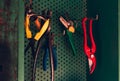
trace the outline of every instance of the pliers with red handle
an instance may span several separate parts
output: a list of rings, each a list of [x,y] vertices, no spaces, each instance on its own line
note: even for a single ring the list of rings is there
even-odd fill
[[[84,40],[83,38],[84,42],[83,41],[84,45],[84,51],[88,59],[89,67],[90,73],[91,75],[94,71],[96,67],[96,59],[95,55],[96,49],[96,45],[93,37],[92,30],[93,19],[89,19],[87,17],[86,17],[82,19],[82,25],[84,36]],[[89,20],[89,34],[90,38],[89,36],[91,43],[91,47],[88,46],[87,39],[87,33],[86,22]]]

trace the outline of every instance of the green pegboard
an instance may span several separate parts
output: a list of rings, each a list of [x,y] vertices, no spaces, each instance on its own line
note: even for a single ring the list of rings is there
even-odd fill
[[[62,34],[64,26],[62,25],[61,24],[59,20],[59,16],[64,15],[65,12],[67,12],[69,13],[69,17],[73,20],[80,20],[84,17],[86,16],[86,11],[87,11],[86,7],[87,3],[86,0],[33,0],[32,3],[33,11],[38,14],[41,14],[41,11],[45,9],[49,9],[52,10],[53,13],[51,21],[52,31],[56,35],[55,38],[55,44],[57,45],[57,49],[58,65],[57,71],[55,71],[55,81],[87,81],[87,64],[86,57],[83,51],[83,38],[82,31],[78,31],[77,30],[75,34],[73,34],[73,36],[77,52],[77,55],[75,56],[73,56],[72,51],[67,39],[66,40],[66,36],[58,35],[61,34]],[[39,57],[37,61],[36,78],[35,80],[38,81],[50,81],[50,66],[49,69],[47,71],[43,71],[42,65],[42,61],[44,52],[42,49],[39,53]],[[24,60],[25,58],[25,68],[25,81],[29,81],[31,80],[33,61],[33,60],[30,49],[25,55]],[[26,48],[26,44],[27,46],[28,41],[25,36],[25,46]],[[82,30],[81,25],[81,23],[79,23],[78,26]],[[48,64],[47,62],[48,66],[49,66],[49,61]],[[29,2],[24,2],[27,3]]]

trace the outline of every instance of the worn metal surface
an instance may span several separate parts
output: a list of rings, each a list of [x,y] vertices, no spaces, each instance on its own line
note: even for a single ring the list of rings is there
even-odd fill
[[[18,24],[17,26],[18,22],[18,12],[17,14],[18,8],[18,1],[16,0],[1,0],[0,3],[0,81],[17,81],[17,64],[18,60],[17,62],[18,48]]]

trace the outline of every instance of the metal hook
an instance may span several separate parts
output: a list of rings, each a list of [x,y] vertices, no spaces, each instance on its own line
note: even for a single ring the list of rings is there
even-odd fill
[[[97,13],[95,18],[87,18],[90,20],[91,19],[96,21],[97,19],[98,21],[99,15]]]

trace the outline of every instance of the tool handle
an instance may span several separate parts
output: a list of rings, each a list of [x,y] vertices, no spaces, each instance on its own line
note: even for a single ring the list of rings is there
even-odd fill
[[[53,57],[54,69],[55,70],[57,70],[57,50],[56,46],[52,46],[52,51]]]
[[[45,50],[45,53],[43,57],[43,70],[46,71],[47,69],[47,58],[49,54],[49,51],[47,47]]]
[[[50,57],[49,55],[50,60],[50,64],[51,72],[51,81],[54,81],[54,66],[53,55],[53,51],[51,50],[53,50],[52,46],[54,45],[54,38],[53,34],[49,32],[48,36],[49,42],[49,53]]]
[[[93,21],[94,20],[90,19],[90,28],[89,32],[91,44],[91,52],[94,54],[96,51],[96,46],[92,32],[92,27]]]
[[[46,31],[48,29],[50,20],[49,19],[47,20],[46,21],[39,32],[37,33],[36,34],[34,38],[35,40],[39,40]]]
[[[31,33],[30,29],[29,25],[30,27],[30,22],[29,17],[30,16],[26,15],[25,22],[25,27],[26,37],[29,38],[27,39],[32,38],[32,31]]]
[[[87,56],[90,57],[91,54],[90,49],[87,42],[87,34],[86,25],[87,17],[86,17],[82,19],[82,23],[83,33],[84,34],[83,39],[83,46],[84,44],[83,48],[84,46],[84,51]]]
[[[35,81],[35,79],[36,67],[38,56],[41,46],[41,42],[39,42],[38,47],[37,46],[36,51],[34,61],[32,73],[32,81]]]
[[[59,19],[63,25],[68,29],[68,24],[69,24],[61,15]]]

